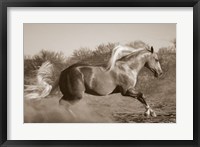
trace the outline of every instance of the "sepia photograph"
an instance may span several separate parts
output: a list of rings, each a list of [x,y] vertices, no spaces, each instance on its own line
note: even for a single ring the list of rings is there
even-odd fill
[[[176,27],[176,23],[23,23],[23,30],[24,68],[24,123],[176,123]]]

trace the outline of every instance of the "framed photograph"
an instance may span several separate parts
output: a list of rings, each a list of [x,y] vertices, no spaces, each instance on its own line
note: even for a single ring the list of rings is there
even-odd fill
[[[9,1],[1,1],[1,30],[2,34],[1,41],[1,74],[0,123],[1,133],[0,140],[1,146],[42,146],[46,145],[63,146],[146,146],[199,146],[199,99],[198,89],[199,81],[198,77],[199,71],[199,10],[199,0],[168,1],[148,1],[144,0],[140,1],[133,0],[121,1],[71,1],[67,0],[55,1],[39,1],[35,0],[25,1],[7,0]]]

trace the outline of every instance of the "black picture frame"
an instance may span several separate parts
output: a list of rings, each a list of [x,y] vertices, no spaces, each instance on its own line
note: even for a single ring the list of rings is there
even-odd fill
[[[149,146],[177,146],[186,147],[199,146],[200,144],[199,138],[200,107],[199,92],[199,85],[200,81],[198,76],[200,72],[199,64],[200,60],[199,48],[200,46],[200,4],[199,0],[135,0],[95,0],[97,1],[89,0],[1,0],[0,5],[0,26],[1,31],[0,42],[0,105],[0,146],[13,146],[11,147],[20,146],[57,146],[140,146],[144,147]],[[7,140],[7,8],[10,7],[193,7],[193,120],[193,140],[133,140],[129,140],[125,141],[121,140],[114,141],[110,140],[46,140]]]

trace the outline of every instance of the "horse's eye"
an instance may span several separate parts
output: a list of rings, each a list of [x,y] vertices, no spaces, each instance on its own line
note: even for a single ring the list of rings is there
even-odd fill
[[[156,59],[154,60],[157,62],[160,60]]]

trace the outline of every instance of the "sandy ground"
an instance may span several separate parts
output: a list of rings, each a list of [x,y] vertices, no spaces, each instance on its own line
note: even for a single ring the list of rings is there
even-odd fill
[[[71,110],[72,110],[76,117],[74,117],[67,111],[62,107],[59,106],[58,102],[61,96],[62,96],[60,92],[58,92],[55,94],[51,95],[44,99],[38,101],[34,101],[26,100],[24,106],[24,122],[29,123],[27,122],[38,123],[64,123],[68,122],[87,123],[96,123],[94,122],[101,123],[176,123],[176,95],[175,84],[169,82],[168,84],[159,88],[154,91],[150,92],[154,94],[146,94],[146,100],[149,104],[156,112],[158,116],[154,118],[152,117],[147,118],[143,114],[145,110],[143,105],[137,100],[129,97],[125,97],[120,94],[114,94],[106,96],[95,96],[86,94],[82,100],[71,106]]]

